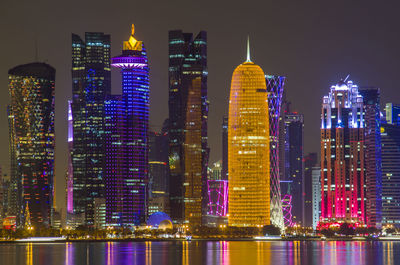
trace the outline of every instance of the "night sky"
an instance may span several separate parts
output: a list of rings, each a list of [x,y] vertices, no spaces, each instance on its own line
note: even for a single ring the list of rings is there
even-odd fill
[[[400,28],[399,1],[269,1],[265,0],[227,1],[204,1],[144,0],[140,1],[80,0],[57,1],[41,0],[0,0],[0,7],[0,116],[0,164],[4,172],[9,173],[8,130],[6,106],[9,102],[7,71],[14,66],[35,61],[35,41],[38,48],[38,60],[46,62],[56,68],[56,179],[57,207],[64,207],[64,188],[67,165],[67,100],[71,98],[71,33],[76,33],[84,37],[84,32],[96,31],[111,34],[113,56],[120,54],[123,41],[128,39],[132,23],[136,24],[136,39],[144,41],[148,51],[150,71],[151,107],[150,127],[158,130],[168,113],[168,30],[180,29],[197,34],[201,30],[208,31],[208,93],[210,102],[209,121],[209,144],[211,148],[210,164],[221,158],[221,126],[223,113],[227,113],[230,82],[233,69],[245,60],[246,37],[250,35],[252,61],[261,66],[266,74],[287,76],[285,90],[294,110],[305,115],[305,152],[319,152],[320,138],[319,133],[321,102],[322,96],[328,93],[330,86],[350,74],[350,79],[360,86],[375,86],[381,88],[381,102],[400,102],[399,84],[400,54]],[[113,69],[113,93],[120,93],[119,72]]]

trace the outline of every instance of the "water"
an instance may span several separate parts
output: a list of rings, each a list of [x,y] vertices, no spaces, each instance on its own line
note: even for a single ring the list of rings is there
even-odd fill
[[[323,265],[338,264],[349,264],[353,265],[364,264],[371,264],[375,265],[384,264],[395,265],[400,264],[400,242],[344,242],[340,241],[334,242],[281,242],[231,241],[194,241],[190,242],[170,241],[168,242],[107,242],[85,243],[78,242],[74,243],[42,243],[0,244],[0,265],[11,265],[31,265],[35,264],[48,265],[85,265],[89,264],[102,265],[116,265],[135,264],[142,265],[155,264],[159,265],[178,264],[186,265],[211,264],[235,265],[243,264],[248,265],[269,264],[278,265],[319,264]]]

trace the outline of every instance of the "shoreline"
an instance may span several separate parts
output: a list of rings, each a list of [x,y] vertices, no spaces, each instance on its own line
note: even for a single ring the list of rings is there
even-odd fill
[[[30,241],[28,238],[23,241],[19,241],[18,239],[12,240],[0,240],[0,244],[7,244],[11,243],[14,244],[37,243],[69,243],[80,242],[78,243],[86,242],[90,243],[103,242],[171,242],[175,241],[180,242],[203,241],[215,241],[213,242],[222,241],[253,241],[257,242],[261,241],[270,242],[308,241],[319,241],[323,242],[330,241],[382,241],[380,242],[389,241],[400,241],[400,237],[398,238],[374,238],[376,239],[368,238],[344,238],[339,237],[337,238],[328,238],[324,239],[316,238],[293,238],[289,239],[285,238],[279,239],[265,239],[243,238],[194,238],[190,240],[187,240],[183,238],[170,238],[166,239],[156,238],[137,238],[115,239],[70,239],[48,240],[37,240],[37,239]]]

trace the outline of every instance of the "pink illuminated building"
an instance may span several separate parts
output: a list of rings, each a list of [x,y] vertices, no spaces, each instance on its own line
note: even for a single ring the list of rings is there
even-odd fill
[[[73,174],[72,159],[71,155],[73,146],[73,120],[71,107],[72,101],[68,101],[68,169],[66,178],[66,197],[67,209],[67,213],[72,214],[73,212]]]
[[[208,180],[207,183],[208,197],[208,201],[207,214],[210,215],[215,216],[219,216],[221,217],[226,216],[227,212],[228,192],[228,181],[226,180]]]
[[[359,94],[358,87],[351,81],[340,81],[339,83],[331,87],[329,95],[324,97],[322,106],[321,141],[321,211],[320,223],[338,223],[345,222],[357,224],[365,224],[366,220],[366,194],[365,171],[365,156],[364,129],[365,123],[363,105],[363,97]]]

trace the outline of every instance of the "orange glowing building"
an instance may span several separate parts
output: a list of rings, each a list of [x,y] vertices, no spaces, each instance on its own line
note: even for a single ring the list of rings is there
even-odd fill
[[[202,148],[201,150],[202,139],[201,135],[202,125],[201,98],[201,77],[194,78],[188,89],[188,98],[185,129],[185,137],[184,148],[185,162],[184,181],[185,191],[184,195],[185,211],[185,219],[191,225],[201,225],[202,221]]]
[[[233,73],[232,78],[230,94],[228,129],[228,155],[229,189],[229,212],[228,221],[230,226],[261,226],[270,224],[270,157],[268,97],[264,72],[259,66],[250,61],[249,42],[247,44],[247,60],[236,68]]]

